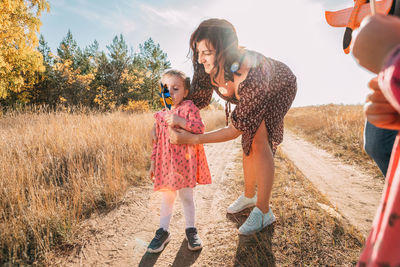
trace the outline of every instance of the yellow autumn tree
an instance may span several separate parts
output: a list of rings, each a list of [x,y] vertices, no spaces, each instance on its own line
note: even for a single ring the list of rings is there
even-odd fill
[[[38,71],[44,71],[43,61],[41,53],[36,50],[38,43],[38,35],[41,24],[39,17],[43,11],[49,11],[49,3],[45,0],[0,0],[0,99],[4,99],[8,97],[12,94],[16,95],[18,100],[23,102],[27,102],[29,95],[29,90],[35,81],[35,73]]]

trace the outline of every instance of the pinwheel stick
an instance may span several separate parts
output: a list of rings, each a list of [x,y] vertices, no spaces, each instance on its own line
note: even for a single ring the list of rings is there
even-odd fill
[[[165,108],[169,109],[166,102],[164,93],[163,92],[162,97],[164,105]]]

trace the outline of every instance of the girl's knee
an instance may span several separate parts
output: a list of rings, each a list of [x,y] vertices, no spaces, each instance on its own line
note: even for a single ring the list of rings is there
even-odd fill
[[[170,202],[174,202],[177,194],[176,191],[166,191],[162,192],[162,197],[165,201]]]
[[[193,202],[193,189],[191,188],[184,188],[179,190],[179,196],[182,202],[187,203]]]

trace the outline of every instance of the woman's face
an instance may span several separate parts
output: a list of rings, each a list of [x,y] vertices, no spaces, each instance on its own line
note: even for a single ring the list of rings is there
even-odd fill
[[[198,63],[203,65],[206,73],[210,74],[211,70],[214,68],[215,56],[216,53],[214,49],[210,43],[206,40],[202,40],[196,43],[196,44],[198,56]]]
[[[176,106],[181,103],[184,98],[188,95],[188,90],[185,90],[185,88],[184,81],[179,77],[172,75],[164,75],[161,80],[162,85],[166,85],[169,90],[172,100],[173,104],[171,105]]]

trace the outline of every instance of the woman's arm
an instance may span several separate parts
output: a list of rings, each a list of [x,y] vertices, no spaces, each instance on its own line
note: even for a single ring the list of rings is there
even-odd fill
[[[231,140],[236,138],[242,134],[239,130],[238,130],[231,124],[226,127],[213,131],[202,134],[193,134],[184,130],[178,129],[169,128],[170,130],[170,142],[173,144],[197,144],[212,143],[223,142]]]

